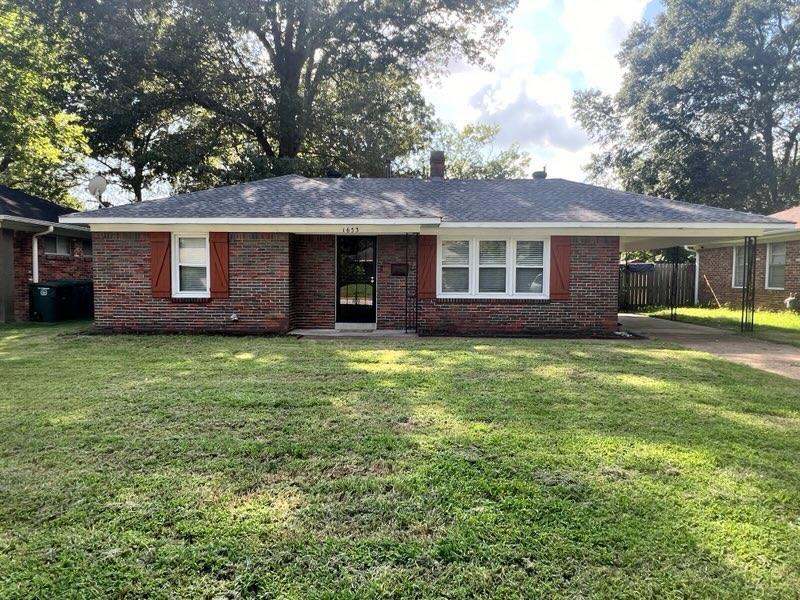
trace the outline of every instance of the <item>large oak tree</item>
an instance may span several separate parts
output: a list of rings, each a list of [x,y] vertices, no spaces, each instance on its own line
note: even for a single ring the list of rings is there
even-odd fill
[[[409,0],[405,1],[289,0],[281,2],[262,0],[175,0],[166,4],[155,0],[63,0],[57,4],[33,1],[47,26],[75,41],[74,71],[82,86],[73,101],[91,127],[93,155],[140,200],[144,186],[166,176],[179,190],[292,172],[321,176],[328,168],[355,175],[383,175],[389,162],[420,148],[430,124],[431,111],[423,99],[417,82],[420,75],[436,75],[456,55],[480,64],[498,47],[507,17],[517,0]]]
[[[626,73],[621,91],[613,98],[592,90],[577,93],[575,100],[576,116],[601,148],[589,168],[595,178],[615,179],[628,189],[728,207],[770,213],[800,201],[800,26],[800,4],[795,0],[666,0],[664,12],[652,23],[644,23],[633,29],[619,57]]]

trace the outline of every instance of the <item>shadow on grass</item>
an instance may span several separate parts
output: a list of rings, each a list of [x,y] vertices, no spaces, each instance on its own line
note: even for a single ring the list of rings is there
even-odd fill
[[[0,526],[0,587],[6,597],[105,595],[201,596],[227,595],[346,596],[659,596],[663,595],[790,596],[799,584],[798,499],[798,391],[782,379],[695,353],[643,344],[477,340],[302,342],[286,339],[191,337],[55,337],[23,328],[0,342],[0,384],[8,394],[0,406]]]

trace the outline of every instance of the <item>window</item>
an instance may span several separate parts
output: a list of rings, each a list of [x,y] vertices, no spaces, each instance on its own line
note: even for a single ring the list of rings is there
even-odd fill
[[[784,289],[785,285],[786,243],[774,243],[767,246],[766,288],[773,289]]]
[[[71,241],[68,237],[51,235],[44,237],[44,250],[45,254],[64,256],[71,256]]]
[[[530,293],[535,294],[543,294],[544,286],[544,243],[540,241],[517,241],[515,267],[515,293],[520,294]]]
[[[443,293],[469,293],[470,240],[449,240],[441,242],[441,289]]]
[[[744,272],[745,248],[742,246],[733,248],[733,261],[732,284],[732,288],[742,288],[744,280]]]
[[[195,235],[173,234],[172,256],[173,268],[173,297],[186,297],[205,298],[209,297],[209,248],[207,235]]]
[[[82,255],[85,257],[90,257],[93,255],[92,242],[89,240],[82,240]]]
[[[438,294],[442,297],[486,297],[493,298],[516,297],[547,298],[549,291],[548,279],[549,261],[549,240],[542,240],[508,238],[504,239],[476,237],[457,239],[445,239],[439,238],[439,253]]]
[[[502,240],[479,240],[479,274],[478,293],[506,293],[506,241]]]

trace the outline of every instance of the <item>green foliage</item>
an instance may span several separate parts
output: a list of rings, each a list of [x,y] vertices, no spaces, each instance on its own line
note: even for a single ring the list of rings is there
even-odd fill
[[[601,181],[615,180],[626,189],[731,208],[771,213],[800,201],[800,109],[800,6],[794,0],[718,0],[711,2],[672,0],[653,24],[644,23],[633,30],[619,55],[626,72],[622,89],[614,99],[591,90],[575,94],[575,116],[601,148],[589,167],[590,176]]]
[[[648,250],[627,251],[623,253],[623,259],[631,261],[661,263],[675,262],[682,263],[694,263],[696,254],[682,247],[678,247],[677,250],[673,247],[660,249]]]
[[[519,148],[519,144],[513,144],[506,148],[498,149],[495,145],[495,139],[499,133],[499,127],[492,124],[479,123],[467,125],[460,129],[451,124],[437,122],[427,141],[427,149],[444,150],[446,158],[446,177],[452,179],[484,179],[529,178],[530,156]],[[396,162],[393,169],[396,173],[406,176],[425,176],[429,169],[429,153],[416,152]]]
[[[455,55],[479,64],[494,50],[516,0],[422,0],[410,2],[291,1],[255,0],[248,2],[184,0],[168,3],[151,0],[108,0],[100,4],[83,0],[65,0],[56,5],[38,4],[38,16],[54,31],[76,43],[72,70],[81,85],[73,100],[91,126],[93,157],[139,200],[144,187],[166,179],[178,189],[235,182],[292,172],[318,176],[330,168],[352,175],[383,175],[390,162],[421,147],[430,119],[430,108],[424,103],[416,80],[420,73],[436,73]]]
[[[512,598],[795,598],[800,587],[800,539],[797,520],[800,503],[800,395],[797,382],[693,352],[649,342],[423,339],[309,341],[262,337],[82,335],[75,325],[0,326],[0,593],[3,598]]]
[[[71,85],[63,64],[64,48],[60,41],[48,38],[41,26],[37,25],[30,13],[8,0],[0,0],[0,182],[52,200],[80,208],[80,203],[69,195],[69,189],[81,174],[81,160],[88,149],[82,124],[75,114],[64,110],[65,99]]]

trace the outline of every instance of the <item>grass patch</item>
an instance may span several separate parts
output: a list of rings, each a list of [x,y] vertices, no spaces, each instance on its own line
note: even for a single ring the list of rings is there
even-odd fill
[[[531,597],[796,597],[800,582],[800,396],[796,382],[687,350],[664,348],[654,343],[458,339],[298,341],[294,339],[160,336],[82,336],[77,325],[0,327],[0,594],[3,598],[174,597],[226,598]]]
[[[755,326],[754,337],[768,341],[800,346],[800,314],[789,311],[776,311],[756,310],[755,315]],[[682,321],[711,326],[734,331],[739,331],[741,319],[741,309],[720,308],[682,307],[677,309],[678,319]],[[669,309],[655,309],[647,314],[659,317],[668,317],[670,313]]]

